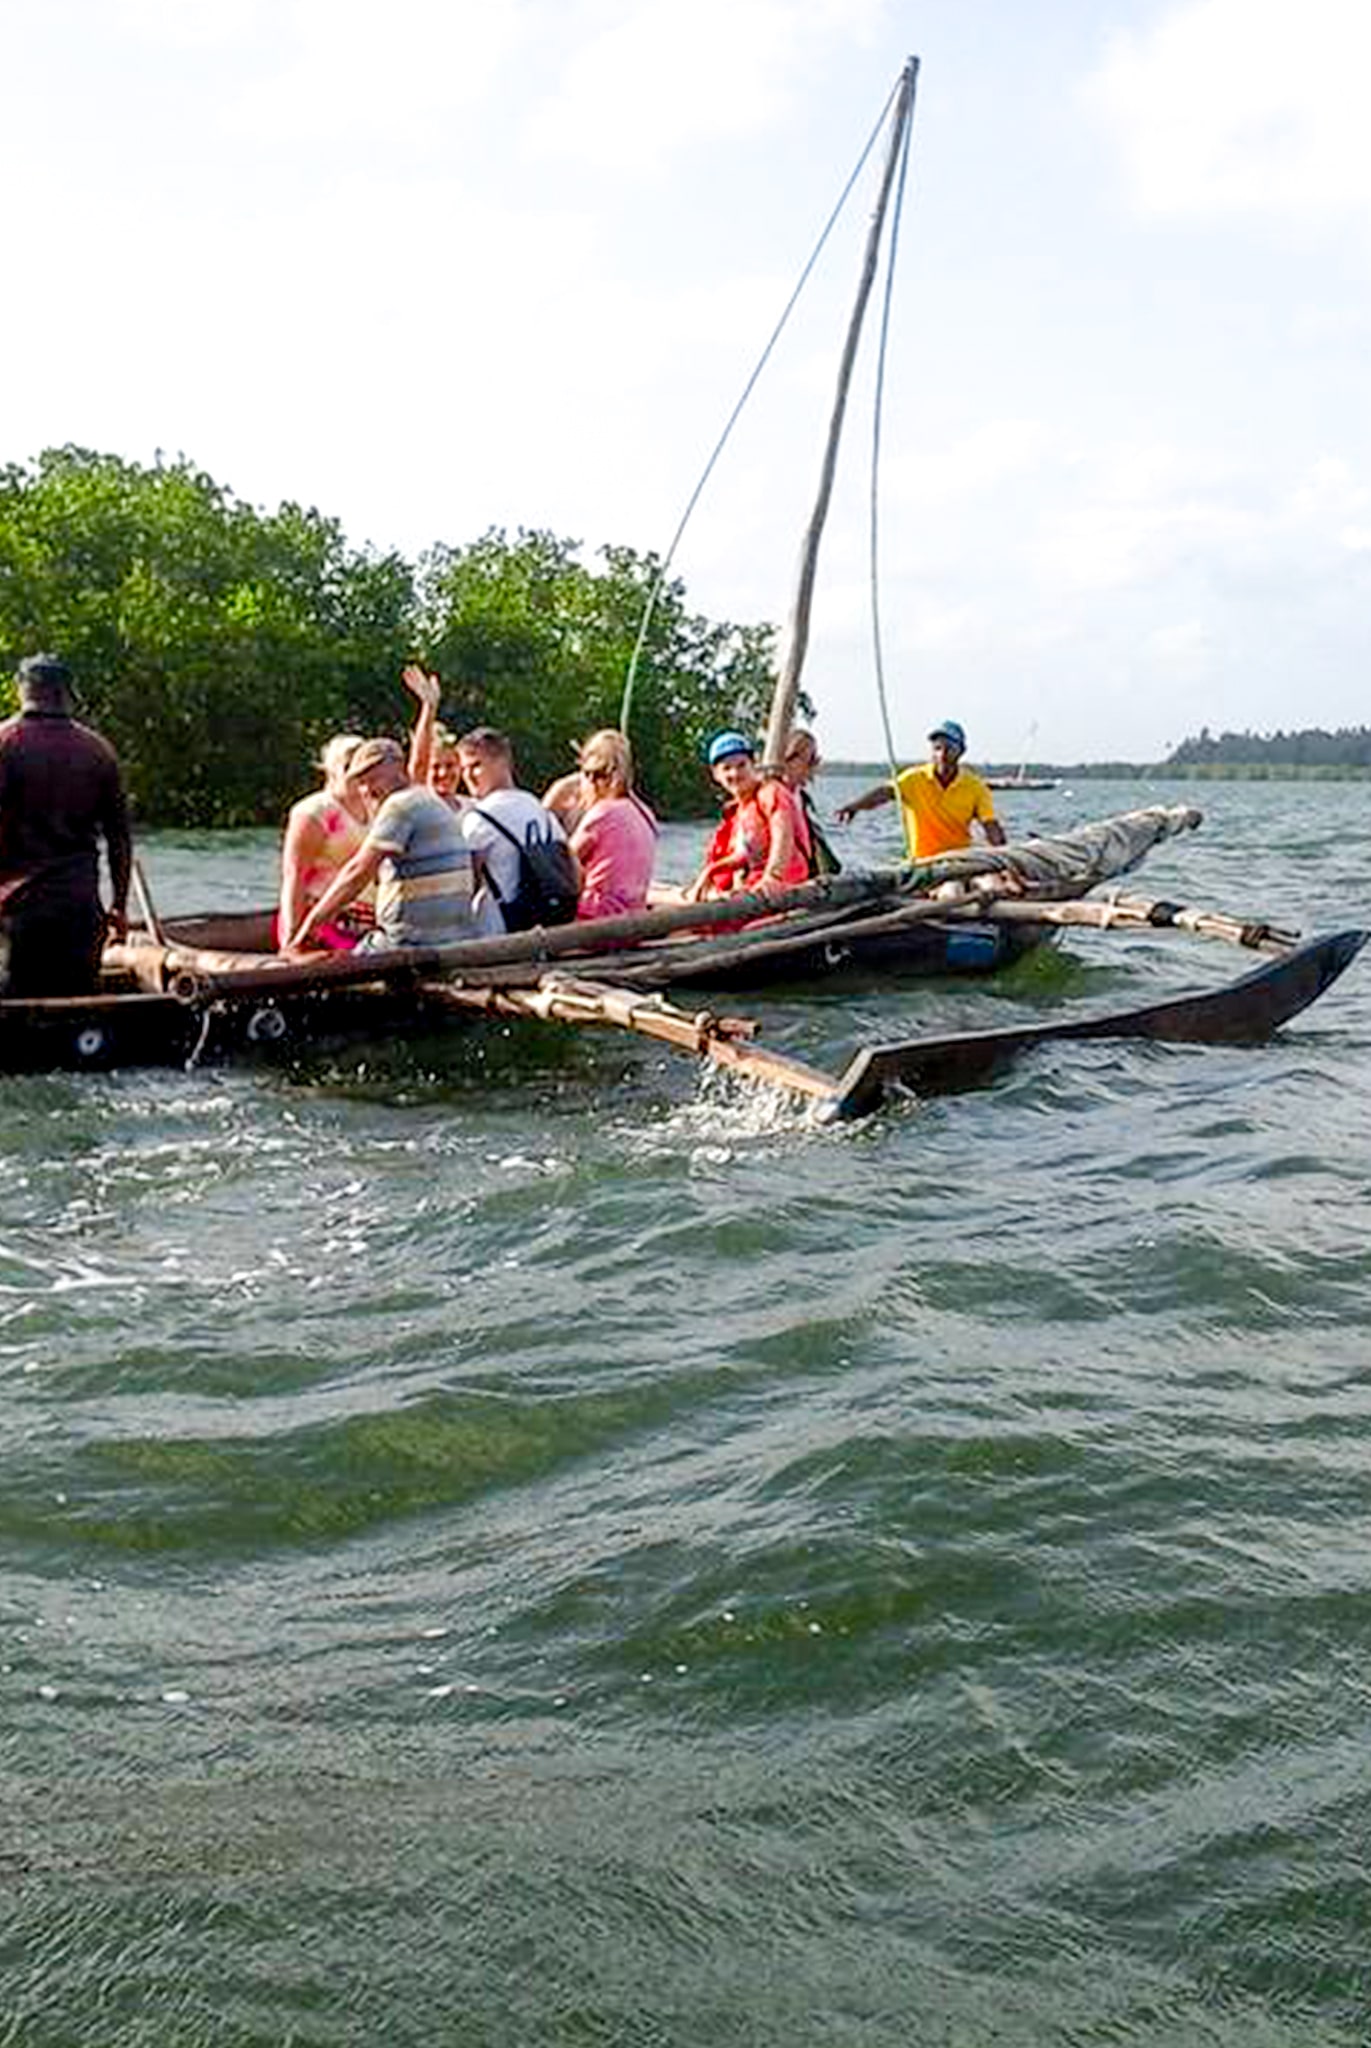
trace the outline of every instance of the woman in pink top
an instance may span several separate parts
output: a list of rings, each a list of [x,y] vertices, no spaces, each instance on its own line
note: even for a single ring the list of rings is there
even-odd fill
[[[655,860],[658,827],[651,811],[633,792],[633,763],[628,740],[618,731],[607,729],[595,732],[580,744],[579,759],[585,806],[569,842],[581,866],[582,880],[577,917],[591,920],[645,908]]]
[[[365,816],[357,790],[344,779],[348,764],[361,736],[341,733],[328,741],[319,757],[324,786],[296,802],[288,815],[282,851],[278,932],[283,936],[295,931],[310,906],[319,900],[365,838]],[[319,928],[320,943],[333,950],[347,950],[356,944],[359,933],[355,926],[370,923],[370,901],[350,906],[346,922]]]

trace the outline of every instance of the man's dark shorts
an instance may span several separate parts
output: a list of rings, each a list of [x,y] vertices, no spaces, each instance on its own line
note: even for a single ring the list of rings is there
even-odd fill
[[[97,988],[106,917],[98,900],[70,900],[14,904],[0,919],[0,994],[9,998],[89,994]]]

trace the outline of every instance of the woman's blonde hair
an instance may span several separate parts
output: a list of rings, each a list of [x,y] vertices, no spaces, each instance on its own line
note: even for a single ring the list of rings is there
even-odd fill
[[[323,746],[318,757],[318,766],[327,786],[333,787],[343,779],[352,754],[362,742],[363,735],[352,733],[343,733],[330,738]]]
[[[578,763],[584,772],[589,766],[610,768],[622,784],[626,792],[632,789],[634,776],[632,750],[626,736],[615,729],[599,729],[583,739],[578,746]]]

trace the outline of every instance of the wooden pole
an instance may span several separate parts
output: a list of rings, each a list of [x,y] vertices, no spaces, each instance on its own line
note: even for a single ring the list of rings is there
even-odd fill
[[[713,971],[744,966],[765,970],[767,962],[828,931],[839,937],[849,927],[868,938],[926,923],[990,922],[1141,931],[1174,929],[1277,955],[1296,945],[1298,934],[1265,922],[1136,896],[1060,900],[1007,897],[980,889],[956,899],[920,898],[883,910],[878,897],[895,894],[887,875],[878,890],[842,905],[829,902],[807,913],[802,906],[722,936],[703,952],[694,946],[625,947],[620,950],[574,953],[600,934],[588,924],[395,956],[244,957],[209,951],[139,945],[107,948],[106,968],[128,973],[149,993],[176,987],[186,1001],[399,981],[445,972],[461,975],[473,989],[536,985],[559,953],[574,976],[636,987],[659,985],[665,972],[687,983],[703,964]],[[666,939],[684,914],[698,923],[702,910],[738,912],[739,904],[710,903],[613,922],[652,922]]]
[[[188,976],[187,999],[233,991],[287,992],[306,987],[331,987],[445,972],[479,978],[489,967],[520,963],[541,967],[562,956],[621,946],[676,933],[771,918],[779,931],[785,913],[811,912],[898,894],[900,872],[846,873],[804,883],[771,896],[754,890],[695,904],[680,903],[650,911],[396,953],[311,954],[306,956],[249,956],[251,965],[238,964],[238,956],[174,945],[159,954],[163,985],[175,987],[179,975]],[[159,950],[141,946],[107,948],[106,965],[146,973],[146,955]]]
[[[447,983],[424,983],[422,992],[426,1000],[450,1007],[497,1015],[533,1017],[576,1025],[597,1025],[629,1031],[705,1059],[733,1073],[821,1103],[830,1103],[838,1091],[834,1077],[788,1056],[749,1042],[758,1027],[748,1020],[718,1016],[708,1011],[685,1013],[659,998],[603,984],[583,984],[551,975],[534,989],[455,988]]]
[[[165,942],[141,859],[136,855],[132,858],[131,869],[134,888],[145,927],[153,942],[160,945]]]
[[[770,764],[780,764],[790,731],[809,637],[809,623],[819,546],[829,506],[851,377],[868,298],[875,277],[886,210],[913,104],[919,60],[911,56],[904,67],[892,121],[890,141],[875,209],[868,236],[857,295],[843,351],[815,506],[803,539],[796,591],[784,637],[765,743],[764,759]]]
[[[1178,930],[1274,955],[1286,954],[1299,944],[1299,933],[1261,920],[1241,919],[1225,912],[1130,896],[1114,896],[1097,899],[1070,899],[1053,902],[1034,902],[1030,900],[997,900],[980,913],[991,921],[1007,923],[1028,922],[1101,929]]]

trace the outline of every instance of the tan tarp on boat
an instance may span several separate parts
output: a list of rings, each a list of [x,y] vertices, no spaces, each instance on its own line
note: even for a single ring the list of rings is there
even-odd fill
[[[920,894],[949,881],[969,882],[986,874],[1006,878],[1027,894],[1050,900],[1075,896],[1134,869],[1158,843],[1197,828],[1203,815],[1191,806],[1158,804],[1083,825],[1056,837],[1031,838],[996,849],[980,845],[907,865],[908,885]]]

